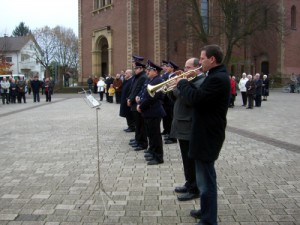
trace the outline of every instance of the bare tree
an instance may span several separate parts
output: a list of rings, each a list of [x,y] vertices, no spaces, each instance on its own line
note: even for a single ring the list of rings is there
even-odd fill
[[[77,69],[78,59],[78,39],[74,33],[72,29],[65,28],[63,27],[58,26],[53,29],[56,39],[56,48],[55,61],[65,69],[73,68],[76,67]]]
[[[260,0],[216,0],[216,3],[213,9],[207,7],[207,9],[210,14],[207,21],[205,17],[202,5],[210,1],[205,1],[193,0],[188,0],[186,3],[186,7],[192,11],[192,15],[188,21],[194,32],[198,40],[205,44],[210,43],[212,38],[224,36],[225,38],[226,52],[224,59],[224,64],[228,64],[230,61],[234,47],[239,47],[244,44],[246,40],[251,39],[253,36],[262,31],[274,32],[277,34],[282,31],[282,18],[277,1],[267,0],[262,1]],[[209,27],[207,30],[207,22]],[[214,30],[213,34],[210,30]]]
[[[44,27],[34,31],[34,35],[41,50],[42,54],[38,59],[45,68],[47,73],[46,76],[50,76],[51,70],[52,65],[53,67],[53,62],[61,68],[62,68],[64,73],[67,70],[71,69],[76,72],[78,64],[78,39],[74,33],[72,29],[70,29],[58,26],[52,29],[47,26]]]
[[[46,71],[46,77],[49,77],[51,72],[51,62],[54,61],[56,52],[56,39],[55,35],[53,31],[50,27],[46,26],[45,27],[38,29],[34,31],[34,36],[40,48],[41,54],[42,55],[36,54],[37,59],[44,67]],[[36,49],[36,52],[38,52],[38,49]]]

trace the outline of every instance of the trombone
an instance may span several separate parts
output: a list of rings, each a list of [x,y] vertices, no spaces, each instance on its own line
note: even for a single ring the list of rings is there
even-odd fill
[[[201,70],[202,66],[199,67],[193,70],[190,70],[172,78],[168,80],[163,82],[156,85],[152,85],[148,84],[147,86],[147,90],[150,96],[153,98],[156,92],[161,92],[166,93],[174,90],[176,86],[177,80],[179,78],[185,78],[190,74],[195,72],[199,70]],[[189,82],[190,81],[193,80],[197,75],[198,74],[196,74],[192,76],[187,78]]]

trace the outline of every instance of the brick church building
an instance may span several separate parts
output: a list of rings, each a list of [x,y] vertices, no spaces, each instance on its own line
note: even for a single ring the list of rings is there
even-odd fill
[[[158,64],[163,60],[172,60],[182,68],[186,60],[191,57],[199,57],[202,43],[191,35],[193,31],[190,25],[186,22],[190,12],[185,8],[182,0],[78,0],[79,8],[79,65],[79,82],[85,83],[89,75],[97,76],[114,75],[131,67],[132,55],[139,55],[151,60]],[[300,18],[299,11],[300,5],[299,0],[270,0],[276,2],[281,13],[285,34],[271,33],[258,33],[255,37],[249,38],[242,44],[234,48],[232,57],[228,67],[229,72],[239,77],[243,71],[252,74],[259,72],[273,76],[287,78],[293,73],[300,74],[300,60],[298,55],[300,51]],[[199,0],[199,5],[204,16],[205,28],[209,29],[209,42],[220,45],[226,51],[225,35],[218,35],[218,31],[208,27],[211,20],[218,18],[216,22],[222,23],[222,17],[214,16],[220,13],[215,0]]]

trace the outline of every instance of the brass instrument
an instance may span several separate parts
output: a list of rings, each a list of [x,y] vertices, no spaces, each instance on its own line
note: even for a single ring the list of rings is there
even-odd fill
[[[199,70],[201,70],[202,66],[199,67],[193,70],[190,70],[172,78],[168,80],[163,82],[156,85],[152,85],[148,84],[147,86],[147,90],[150,96],[153,98],[156,92],[161,92],[166,93],[172,91],[173,91],[176,86],[177,80],[179,78],[185,78],[190,74]],[[193,80],[197,75],[197,74],[193,76],[187,78],[189,82],[190,81]]]

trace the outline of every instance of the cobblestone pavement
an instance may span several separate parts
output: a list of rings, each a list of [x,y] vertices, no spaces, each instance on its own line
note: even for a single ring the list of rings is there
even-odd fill
[[[29,97],[27,104],[7,105],[0,105],[0,225],[100,225],[104,224],[139,225],[144,224],[155,225],[159,224],[186,225],[196,224],[196,220],[189,216],[189,210],[199,207],[199,200],[184,202],[177,201],[176,195],[173,191],[175,186],[182,185],[184,181],[180,154],[177,144],[165,145],[165,163],[158,166],[146,166],[142,152],[135,152],[128,146],[128,140],[133,137],[132,133],[123,133],[126,126],[125,119],[118,116],[119,105],[103,102],[99,114],[99,151],[101,191],[98,190],[96,118],[96,110],[89,108],[80,95],[54,94],[52,103],[46,103],[43,95],[41,103],[33,103]],[[241,106],[241,95],[237,96],[236,107],[229,110],[227,136],[216,167],[218,176],[218,213],[219,225],[300,225],[300,117],[300,95],[275,92],[271,92],[268,102],[262,102],[262,107],[248,110]]]

